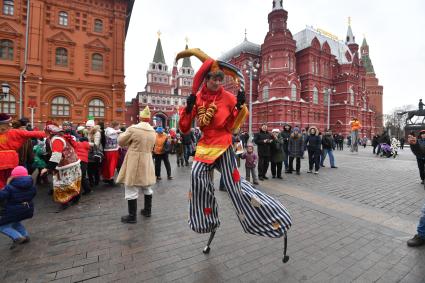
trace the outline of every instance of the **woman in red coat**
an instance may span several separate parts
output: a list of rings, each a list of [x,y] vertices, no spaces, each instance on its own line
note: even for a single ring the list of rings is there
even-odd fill
[[[4,113],[0,113],[0,151],[1,155],[0,162],[0,190],[2,190],[6,184],[6,182],[11,173],[12,169],[19,165],[19,157],[17,151],[28,139],[33,138],[41,138],[45,137],[45,133],[42,131],[29,131],[18,129],[11,129],[10,127],[11,117]]]

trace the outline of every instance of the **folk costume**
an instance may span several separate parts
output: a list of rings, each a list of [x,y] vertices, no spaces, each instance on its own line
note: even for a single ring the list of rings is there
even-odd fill
[[[127,152],[117,178],[116,182],[124,184],[125,192],[125,198],[128,203],[128,215],[121,218],[121,221],[125,223],[137,223],[137,201],[140,188],[144,194],[144,208],[140,213],[147,217],[151,217],[152,199],[153,192],[151,188],[156,182],[154,166],[152,155],[152,151],[155,145],[156,135],[155,131],[149,123],[150,119],[150,112],[147,105],[144,110],[140,112],[139,116],[141,120],[139,124],[131,126],[123,133],[118,138],[119,146],[128,148]]]
[[[362,126],[360,122],[357,118],[353,118],[353,119],[354,120],[350,121],[351,129],[351,139],[352,143],[350,151],[353,152],[358,152],[358,148],[359,132]]]
[[[290,215],[285,207],[277,200],[257,190],[247,181],[241,178],[237,166],[234,152],[232,148],[232,133],[237,131],[244,121],[248,113],[245,105],[244,84],[243,76],[237,68],[230,64],[214,60],[198,49],[187,49],[177,55],[176,61],[181,58],[194,55],[204,62],[200,69],[195,75],[192,88],[193,94],[188,97],[186,108],[181,110],[179,124],[180,129],[184,134],[190,131],[193,119],[197,119],[197,123],[203,134],[197,145],[191,175],[191,187],[189,193],[189,225],[194,232],[201,233],[211,233],[208,243],[203,252],[207,253],[211,250],[209,246],[220,223],[218,215],[218,208],[214,192],[214,186],[211,171],[216,169],[220,172],[240,222],[245,232],[251,234],[276,238],[285,236],[285,248],[284,263],[288,260],[286,253],[286,232],[292,224]],[[206,77],[217,77],[219,73],[231,75],[241,85],[237,98],[231,93],[225,90],[220,86],[217,91],[211,91],[205,84],[198,90]]]
[[[5,187],[8,177],[9,178],[13,168],[19,165],[19,157],[17,152],[29,138],[41,138],[45,137],[45,133],[42,131],[30,131],[19,129],[9,129],[9,123],[11,122],[11,118],[8,114],[0,113],[0,125],[2,125],[2,128],[6,128],[6,130],[0,133],[0,152],[1,156],[0,161],[0,191]]]
[[[76,152],[77,144],[70,135],[64,135],[63,130],[54,124],[48,124],[44,130],[50,135],[50,143],[52,154],[46,168],[53,172],[53,197],[54,201],[62,205],[62,208],[66,208],[69,205],[78,202],[80,197],[81,177],[80,161]]]
[[[121,132],[120,130],[117,130],[112,127],[107,127],[105,130],[105,136],[106,138],[104,150],[104,155],[105,159],[103,163],[102,174],[103,179],[109,183],[113,184],[115,172],[118,163],[119,155],[118,137]]]

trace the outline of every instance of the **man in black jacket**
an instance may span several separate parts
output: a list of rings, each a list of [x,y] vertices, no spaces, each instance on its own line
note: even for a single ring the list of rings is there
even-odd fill
[[[408,138],[408,144],[409,142],[412,152],[416,155],[418,162],[418,166],[421,174],[421,178],[423,178],[423,174],[424,170],[423,165],[423,161],[425,158],[425,130],[422,130],[418,139],[410,134]],[[425,245],[425,203],[421,212],[421,216],[417,228],[417,234],[411,239],[407,241],[407,245],[411,247],[416,247],[420,246]],[[422,160],[422,168],[420,168],[420,160]]]
[[[262,124],[261,128],[259,133],[255,134],[254,139],[254,143],[257,144],[258,148],[258,150],[257,148],[259,158],[258,165],[259,180],[263,181],[265,179],[269,179],[266,176],[270,160],[270,146],[273,140],[273,138],[271,134],[267,131],[267,124]]]
[[[332,135],[332,133],[330,129],[328,129],[322,139],[322,149],[321,161],[320,163],[321,167],[325,167],[324,164],[324,159],[325,161],[327,155],[329,154],[329,156],[331,168],[337,168],[335,165],[335,159],[333,153],[334,148],[335,150],[335,141]]]

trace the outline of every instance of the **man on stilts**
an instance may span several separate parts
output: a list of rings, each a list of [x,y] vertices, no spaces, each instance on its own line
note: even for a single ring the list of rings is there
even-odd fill
[[[209,246],[220,223],[218,215],[218,208],[214,192],[214,187],[210,172],[216,169],[220,172],[240,222],[245,232],[256,235],[276,238],[284,236],[285,242],[284,263],[288,260],[286,253],[286,233],[292,224],[290,215],[284,206],[277,200],[257,190],[247,181],[240,177],[232,147],[232,132],[238,130],[248,115],[247,109],[245,105],[244,80],[239,70],[231,64],[214,60],[198,49],[187,49],[177,55],[176,60],[194,55],[200,59],[203,64],[193,79],[192,93],[187,99],[187,105],[180,113],[179,128],[184,133],[190,132],[193,119],[197,119],[197,123],[203,134],[197,145],[191,175],[191,187],[189,193],[189,224],[192,230],[198,233],[212,233],[203,253],[209,253]],[[235,81],[240,83],[240,89],[236,98],[233,94],[225,90],[221,85],[225,74],[232,76]]]

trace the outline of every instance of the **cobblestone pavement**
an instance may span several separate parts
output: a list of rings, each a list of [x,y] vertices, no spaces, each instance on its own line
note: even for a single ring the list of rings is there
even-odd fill
[[[9,251],[9,239],[0,236],[0,282],[231,282],[425,282],[425,248],[407,248],[405,241],[414,234],[419,210],[424,200],[425,192],[419,181],[415,160],[407,148],[397,159],[382,159],[371,156],[368,149],[357,154],[336,151],[337,169],[322,168],[318,176],[306,173],[306,160],[303,160],[301,176],[285,175],[283,181],[274,179],[263,182],[259,188],[281,200],[289,208],[295,222],[289,233],[289,249],[290,261],[284,265],[281,260],[283,240],[262,238],[244,234],[226,193],[217,191],[217,195],[222,223],[212,244],[210,255],[205,255],[201,252],[209,236],[192,233],[187,224],[187,195],[190,171],[188,167],[173,168],[174,181],[160,181],[155,188],[153,215],[148,219],[139,217],[137,225],[122,224],[119,219],[127,210],[122,187],[100,186],[93,194],[82,198],[80,204],[60,213],[55,213],[56,207],[47,195],[47,188],[40,188],[37,197],[35,218],[24,222],[32,237],[31,243]],[[380,222],[380,219],[393,219],[399,215],[399,222]],[[408,226],[396,226],[400,221]],[[405,231],[399,227],[410,227]],[[139,207],[144,204],[140,198]]]

